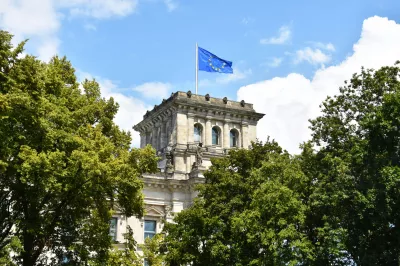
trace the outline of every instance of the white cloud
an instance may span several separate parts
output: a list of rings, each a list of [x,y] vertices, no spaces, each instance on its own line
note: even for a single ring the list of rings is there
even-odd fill
[[[0,28],[4,29],[15,35],[13,41],[15,45],[23,40],[27,38],[36,37],[41,48],[37,51],[41,59],[45,60],[49,59],[48,55],[56,51],[60,42],[57,37],[56,34],[60,27],[60,15],[54,10],[54,4],[52,0],[44,0],[40,1],[26,0],[17,1],[11,0],[0,0]]]
[[[101,90],[102,97],[108,99],[112,96],[119,105],[119,109],[117,114],[114,120],[116,124],[120,126],[121,129],[131,132],[132,140],[132,145],[135,147],[140,147],[140,138],[139,133],[133,130],[132,127],[143,119],[143,115],[147,112],[146,111],[151,109],[151,107],[147,105],[142,101],[134,97],[128,96],[123,94],[118,91],[122,90],[111,80],[100,77],[93,77],[90,73],[78,72],[79,80],[83,80],[86,78],[90,80],[94,78],[99,83]]]
[[[41,44],[40,44],[37,49],[38,56],[43,60],[48,60],[52,57],[58,54],[58,48],[60,44],[60,40],[56,37],[55,36],[51,36],[51,37],[41,39]]]
[[[59,0],[58,3],[60,8],[67,8],[71,16],[82,16],[91,17],[99,19],[103,19],[108,18],[115,16],[120,17],[126,16],[134,12],[138,4],[138,0]]]
[[[216,82],[219,84],[226,84],[240,80],[247,78],[248,76],[252,74],[252,70],[250,69],[242,70],[235,68],[233,68],[233,72],[232,74],[228,74],[222,75],[216,78]]]
[[[58,30],[60,25],[58,14],[54,10],[54,4],[52,0],[44,0],[40,1],[26,0],[17,1],[11,0],[0,0],[0,23],[1,27],[11,31],[17,35],[31,35],[46,36],[51,34]],[[22,37],[24,36],[17,36]]]
[[[260,65],[265,66],[272,67],[274,68],[280,66],[284,59],[280,57],[274,57],[269,61]]]
[[[282,26],[279,30],[279,34],[277,37],[265,38],[260,40],[260,43],[263,44],[284,44],[288,42],[290,40],[291,36],[291,31],[289,27],[287,26]]]
[[[0,0],[0,28],[4,29],[15,35],[13,42],[15,44],[25,39],[32,39],[31,46],[33,50],[29,52],[39,55],[40,59],[47,61],[50,57],[58,52],[58,47],[61,42],[58,37],[58,32],[61,26],[62,18],[65,17],[64,12],[68,13],[71,17],[78,16],[82,16],[99,19],[126,16],[134,12],[138,4],[138,0]],[[95,30],[94,25],[88,24],[84,27],[89,30]]]
[[[178,9],[178,3],[176,1],[172,0],[164,0],[164,4],[165,4],[169,12],[171,12],[175,10],[177,7]]]
[[[318,105],[328,96],[337,94],[339,86],[343,85],[344,80],[350,79],[353,73],[360,71],[361,66],[377,69],[382,66],[394,64],[396,60],[400,58],[400,50],[398,46],[400,39],[400,24],[388,19],[375,16],[364,20],[360,38],[353,48],[353,53],[342,62],[336,65],[319,69],[312,78],[308,79],[301,74],[293,73],[285,77],[278,77],[242,87],[238,90],[238,100],[243,99],[247,102],[253,103],[256,111],[266,113],[265,117],[258,124],[258,137],[263,140],[269,135],[278,141],[283,147],[291,152],[297,153],[299,143],[308,140],[310,136],[309,124],[308,119],[316,117],[320,113]]]
[[[335,48],[333,44],[331,43],[325,43],[317,42],[313,42],[314,46],[321,49],[333,52],[335,51]]]
[[[109,18],[113,16],[125,16],[133,12],[137,4],[137,0],[18,0],[0,0],[0,28],[4,29],[15,35],[14,44],[26,39],[32,39],[31,44],[35,44],[32,52],[37,54],[39,58],[46,61],[58,52],[58,48],[61,42],[57,35],[60,28],[63,16],[62,12],[66,11],[73,15],[81,15],[96,18]]]
[[[306,47],[306,48],[296,51],[294,62],[296,64],[306,61],[311,64],[323,64],[327,63],[331,60],[331,56],[330,55],[323,52],[319,49],[313,49],[309,47]]]
[[[219,76],[212,80],[208,79],[203,79],[199,81],[199,86],[204,87],[208,87],[216,85],[223,85],[231,83],[236,81],[245,79],[252,74],[252,70],[250,68],[248,69],[242,70],[237,68],[233,68],[233,73],[231,74],[220,74]]]
[[[127,16],[135,12],[137,8],[139,0],[0,0],[0,28],[9,31],[15,36],[13,40],[14,45],[25,39],[31,39],[30,46],[32,50],[28,52],[39,56],[40,59],[47,61],[50,57],[58,52],[58,48],[61,42],[58,37],[58,32],[61,26],[62,19],[68,14],[70,18],[83,17],[91,19],[107,19],[115,17],[122,17]],[[163,0],[169,11],[175,10],[178,6],[177,0]],[[93,24],[87,23],[83,25],[86,30],[97,30]]]
[[[168,98],[169,93],[170,89],[171,91],[172,85],[168,83],[156,82],[149,82],[142,84],[132,89],[135,91],[140,92],[143,96],[143,97],[151,99],[159,99]]]

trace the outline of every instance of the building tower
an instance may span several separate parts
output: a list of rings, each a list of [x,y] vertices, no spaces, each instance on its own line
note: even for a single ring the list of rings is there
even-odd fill
[[[203,173],[211,164],[211,158],[227,156],[229,149],[248,148],[252,141],[256,141],[256,129],[257,123],[264,115],[255,111],[252,104],[243,101],[239,102],[228,100],[225,96],[223,99],[193,94],[189,91],[174,93],[159,105],[155,105],[153,110],[146,112],[142,121],[133,127],[140,135],[140,143],[141,149],[149,144],[155,148],[160,159],[158,164],[159,172],[155,174],[143,174],[146,215],[140,220],[133,217],[126,218],[115,216],[116,230],[129,223],[135,233],[134,237],[138,243],[144,243],[144,236],[149,236],[162,230],[162,219],[172,221],[174,215],[190,205],[196,195],[195,184],[203,182]],[[115,233],[116,240],[121,240],[124,229],[119,234]]]

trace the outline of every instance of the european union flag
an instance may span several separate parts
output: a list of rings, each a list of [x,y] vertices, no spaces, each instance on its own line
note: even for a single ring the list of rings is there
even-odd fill
[[[210,72],[227,73],[233,73],[232,64],[232,62],[225,60],[220,58],[208,51],[202,48],[198,47],[198,64],[199,70]]]

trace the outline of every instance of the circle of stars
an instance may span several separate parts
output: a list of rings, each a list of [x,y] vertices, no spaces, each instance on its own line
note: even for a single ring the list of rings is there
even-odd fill
[[[212,58],[213,58],[211,55],[209,59],[208,59],[210,67],[215,71],[220,72],[223,68],[224,70],[224,68],[226,64],[227,63],[223,62],[221,67],[220,68],[216,67],[212,64]]]

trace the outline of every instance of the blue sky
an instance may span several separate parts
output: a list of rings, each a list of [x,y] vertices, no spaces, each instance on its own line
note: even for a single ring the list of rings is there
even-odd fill
[[[226,60],[233,61],[234,75],[199,72],[199,95],[208,93],[216,97],[227,97],[234,100],[245,99],[254,103],[257,111],[269,113],[260,125],[259,136],[261,140],[270,135],[291,151],[296,152],[298,143],[307,139],[307,119],[317,114],[316,105],[327,95],[335,93],[335,88],[362,65],[374,67],[392,63],[400,57],[394,46],[390,46],[389,41],[395,41],[393,35],[398,36],[400,17],[400,2],[387,0],[375,1],[274,1],[229,1],[139,0],[0,0],[0,27],[12,31],[16,36],[16,40],[31,39],[26,50],[46,60],[55,53],[67,56],[76,68],[79,77],[96,78],[101,83],[105,97],[114,96],[121,104],[121,111],[116,121],[127,130],[140,120],[144,111],[175,91],[194,91],[195,63],[195,43]],[[330,88],[317,89],[314,84],[319,82]],[[371,55],[376,55],[375,60],[365,61]],[[358,50],[354,48],[357,43],[362,44]],[[134,134],[134,146],[139,142]],[[378,47],[387,47],[384,52]],[[323,82],[317,79],[323,75]],[[349,67],[345,62],[353,62]]]
[[[60,36],[61,41],[60,53],[68,56],[77,68],[117,81],[121,87],[132,87],[147,82],[159,81],[174,84],[178,90],[187,90],[194,87],[194,54],[196,41],[203,47],[222,57],[232,61],[240,71],[251,69],[251,74],[247,78],[226,84],[214,84],[200,88],[200,93],[212,93],[218,96],[229,96],[236,99],[236,90],[242,85],[264,79],[285,75],[291,72],[299,72],[309,77],[315,70],[315,65],[304,63],[294,65],[285,53],[291,53],[306,46],[310,46],[309,42],[333,43],[336,49],[332,63],[340,61],[349,53],[354,42],[358,39],[363,20],[369,16],[381,14],[385,16],[400,7],[396,2],[372,1],[331,1],[332,4],[320,3],[325,1],[272,1],[231,1],[181,1],[176,9],[169,13],[163,4],[155,2],[139,3],[136,12],[126,17],[106,20],[86,19],[74,19],[66,20],[61,29]],[[290,39],[283,45],[260,45],[260,40],[278,35],[281,26],[287,26],[291,33]],[[200,72],[200,79],[214,79],[222,74],[211,74]],[[275,58],[283,58],[281,65],[275,68],[267,66]],[[97,30],[86,30],[82,23],[93,25]]]

